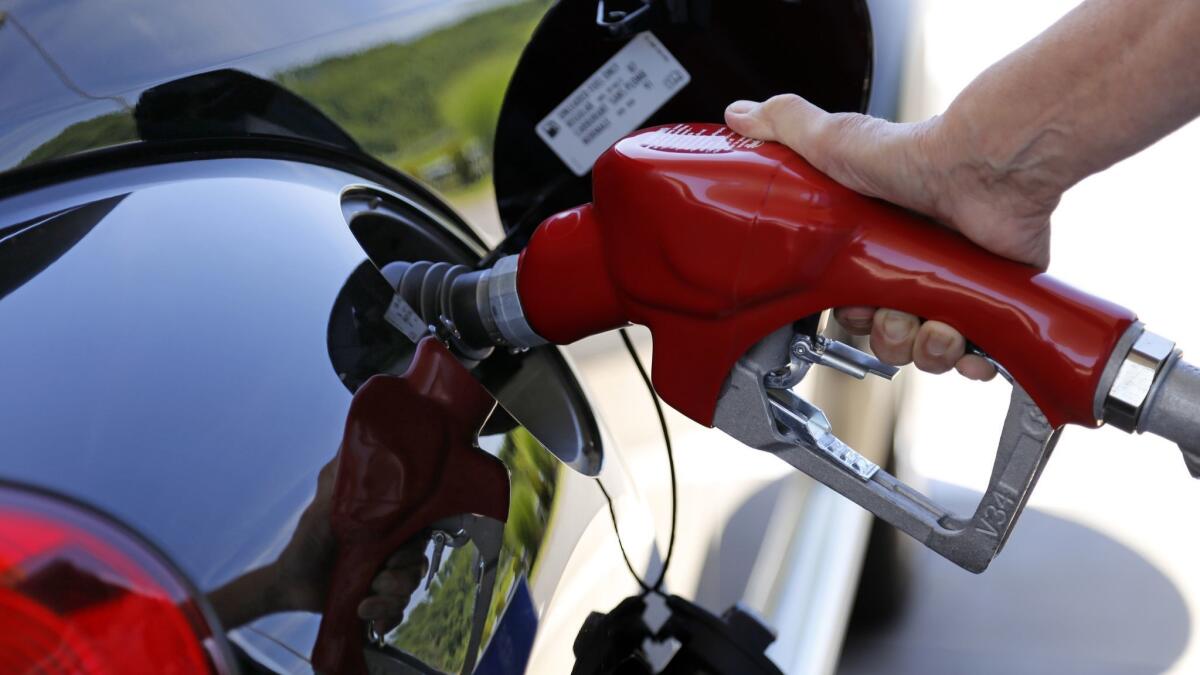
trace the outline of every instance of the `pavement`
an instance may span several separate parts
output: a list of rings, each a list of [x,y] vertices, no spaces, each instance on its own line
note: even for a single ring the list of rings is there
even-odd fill
[[[1067,429],[1005,550],[985,574],[974,576],[913,545],[910,596],[896,621],[874,630],[853,632],[844,649],[839,674],[1040,673],[1200,673],[1200,549],[1191,515],[1200,513],[1200,485],[1187,474],[1177,448],[1156,438],[1129,436],[1115,429]],[[1196,159],[1200,154],[1200,124],[1191,124],[1138,155],[1078,185],[1067,194],[1055,215],[1051,274],[1087,291],[1134,309],[1151,330],[1175,340],[1193,362],[1200,360],[1200,319],[1194,313],[1200,214],[1196,201]],[[977,384],[954,377],[917,374],[909,369],[903,375],[909,388],[898,433],[901,473],[938,499],[963,511],[971,509],[986,483],[1009,391],[1004,383]],[[931,0],[921,5],[905,88],[904,118],[918,120],[941,111],[975,74],[1043,29],[1075,4],[1056,0],[993,1]]]

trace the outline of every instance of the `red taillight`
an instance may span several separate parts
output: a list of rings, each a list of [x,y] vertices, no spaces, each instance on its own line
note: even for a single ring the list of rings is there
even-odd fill
[[[226,671],[222,658],[205,646],[213,644],[211,628],[181,580],[160,557],[128,533],[98,515],[77,506],[50,497],[0,486],[0,674],[78,673],[82,674],[153,673],[186,675]]]

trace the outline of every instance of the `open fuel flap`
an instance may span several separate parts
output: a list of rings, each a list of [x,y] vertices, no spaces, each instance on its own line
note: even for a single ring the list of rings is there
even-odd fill
[[[500,217],[508,236],[483,264],[522,250],[536,227],[550,215],[592,201],[591,166],[611,144],[637,129],[667,123],[722,122],[725,106],[737,99],[762,100],[781,93],[797,93],[828,111],[866,111],[870,89],[873,47],[868,10],[864,0],[561,0],[547,12],[524,50],[509,84],[498,120],[494,149],[494,182]],[[719,617],[676,595],[662,598],[667,620],[654,630],[648,624],[644,594],[628,598],[607,613],[594,612],[582,626],[574,643],[575,675],[621,672],[701,672],[777,674],[782,671],[764,654],[775,634],[753,614],[735,606]],[[653,644],[677,645],[667,664],[654,655]],[[814,330],[817,316],[807,318]]]
[[[548,10],[524,50],[510,82],[498,120],[494,152],[494,181],[500,216],[509,237],[494,256],[519,250],[537,225],[549,215],[591,200],[590,165],[609,145],[635,129],[669,122],[720,122],[727,104],[738,99],[761,100],[780,93],[797,93],[828,111],[865,111],[872,72],[872,34],[865,0],[562,0]]]

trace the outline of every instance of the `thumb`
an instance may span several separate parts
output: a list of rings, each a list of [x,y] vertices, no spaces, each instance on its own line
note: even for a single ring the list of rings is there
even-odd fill
[[[727,108],[725,117],[728,126],[736,132],[755,138],[783,143],[819,168],[824,170],[834,137],[840,133],[830,122],[833,116],[799,96],[791,94],[773,96],[760,103],[739,100]]]
[[[762,102],[738,101],[728,106],[725,113],[726,123],[735,132],[757,139],[780,142],[790,148],[818,169],[840,183],[856,191],[877,197],[882,196],[871,178],[873,161],[866,157],[859,157],[863,148],[879,147],[865,137],[871,132],[859,121],[871,119],[861,115],[828,113],[799,96],[791,94],[773,96]]]
[[[881,198],[932,215],[925,184],[915,171],[920,163],[917,159],[917,125],[899,125],[858,113],[829,113],[797,95],[786,94],[773,97],[762,102],[738,101],[728,106],[725,112],[726,123],[734,131],[749,137],[782,143],[803,157],[816,168],[848,188],[869,196]]]
[[[811,161],[808,156],[814,149],[815,126],[826,113],[797,95],[778,95],[763,102],[737,101],[729,105],[725,112],[726,124],[737,133],[757,139],[781,142]]]

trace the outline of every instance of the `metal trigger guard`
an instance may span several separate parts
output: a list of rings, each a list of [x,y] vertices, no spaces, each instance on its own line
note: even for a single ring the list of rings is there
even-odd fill
[[[493,598],[505,523],[488,517],[471,514],[461,514],[439,520],[430,526],[431,538],[442,532],[446,536],[438,547],[458,548],[469,542],[475,543],[475,551],[473,563],[476,593],[471,615],[471,627],[461,673],[465,675],[474,671],[479,655],[484,629]],[[378,631],[373,620],[366,623],[367,648],[388,649],[386,634]],[[430,561],[426,583],[437,574],[441,555],[439,550]]]
[[[473,542],[476,550],[473,563],[476,595],[471,617],[471,630],[461,672],[465,675],[474,671],[483,637],[483,631],[493,598],[500,554],[503,542],[504,523],[487,517],[470,514],[463,514],[434,523],[432,529],[456,534],[448,545],[458,547],[469,541]],[[430,573],[436,574],[431,560]]]
[[[725,384],[714,415],[714,425],[750,447],[770,452],[921,542],[950,561],[973,573],[981,573],[1001,550],[1026,503],[1059,436],[1060,428],[1052,428],[1041,410],[1015,381],[988,488],[969,519],[953,514],[861,456],[833,436],[821,411],[787,389],[768,389],[766,382],[783,374],[791,360],[793,333],[789,327],[771,334],[749,350],[735,366]]]

